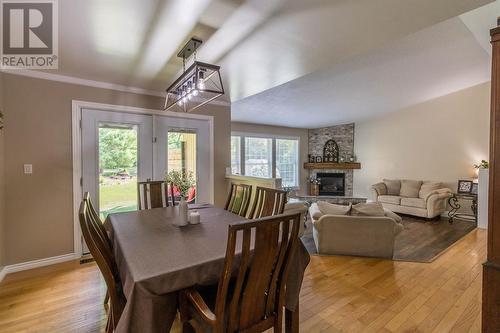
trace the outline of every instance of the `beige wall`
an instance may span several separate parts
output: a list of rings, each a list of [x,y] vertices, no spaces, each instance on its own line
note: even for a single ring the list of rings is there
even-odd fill
[[[436,180],[445,182],[455,191],[458,179],[467,179],[474,176],[473,164],[477,163],[482,159],[488,159],[489,147],[489,126],[490,84],[486,83],[395,112],[378,118],[356,123],[355,138],[355,152],[363,168],[354,172],[354,195],[368,196],[368,187],[384,178],[401,178],[427,180]]]
[[[300,141],[299,156],[299,168],[300,193],[305,194],[307,193],[307,184],[306,180],[309,174],[307,170],[303,168],[303,163],[307,161],[308,157],[308,130],[306,129],[274,126],[255,124],[232,122],[231,125],[231,131],[240,132],[245,132],[259,134],[267,134],[283,136],[299,137]]]
[[[158,109],[163,105],[163,98],[114,91],[51,81],[4,74],[4,107],[6,116],[5,141],[5,158],[6,198],[5,202],[6,224],[6,264],[11,264],[66,254],[73,252],[72,162],[71,119],[71,103],[73,99],[94,102]],[[215,116],[215,194],[216,204],[223,205],[225,193],[224,171],[229,162],[230,113],[228,107],[211,106],[197,112]],[[33,163],[33,175],[23,175],[23,163]]]

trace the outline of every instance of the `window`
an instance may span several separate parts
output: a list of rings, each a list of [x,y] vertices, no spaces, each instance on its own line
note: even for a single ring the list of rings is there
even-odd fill
[[[272,178],[272,138],[265,138],[245,137],[245,175],[257,177]]]
[[[239,136],[231,136],[231,173],[234,174],[241,174],[241,137]]]
[[[282,187],[293,187],[298,185],[298,140],[284,139],[276,139],[276,178],[282,178]]]
[[[248,135],[238,133],[231,136],[231,170],[232,174],[240,174],[250,176],[268,178],[282,178],[282,187],[299,187],[299,140],[295,138],[288,138],[278,137],[270,135],[266,136]]]

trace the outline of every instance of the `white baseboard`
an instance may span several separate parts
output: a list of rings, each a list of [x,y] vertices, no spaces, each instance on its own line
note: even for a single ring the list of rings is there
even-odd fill
[[[2,267],[1,269],[0,267],[0,283],[3,280],[7,273],[6,272],[6,267]]]
[[[64,262],[78,259],[80,257],[74,253],[69,254],[36,260],[10,265],[5,266],[0,272],[0,283],[6,275],[12,273],[32,269]]]

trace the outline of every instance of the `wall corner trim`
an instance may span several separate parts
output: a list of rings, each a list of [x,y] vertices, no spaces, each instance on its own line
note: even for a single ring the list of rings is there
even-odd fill
[[[42,267],[56,264],[68,261],[79,259],[81,257],[73,253],[52,257],[30,261],[11,265],[7,265],[0,270],[0,283],[6,275],[12,273]]]

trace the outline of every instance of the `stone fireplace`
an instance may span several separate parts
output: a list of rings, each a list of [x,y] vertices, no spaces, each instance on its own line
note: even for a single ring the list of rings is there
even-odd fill
[[[339,157],[343,157],[347,158],[354,155],[354,123],[341,125],[308,130],[309,136],[308,153],[314,156],[322,156],[325,143],[331,139],[335,140],[339,149]],[[353,196],[353,170],[323,169],[310,169],[309,175],[321,179],[320,175],[331,174],[333,177],[340,178],[339,174],[343,174],[343,180],[344,184],[343,189],[344,194],[340,194],[340,189],[337,191],[320,191],[320,195],[346,196],[351,197]],[[335,192],[339,194],[326,194],[326,192],[330,193]]]
[[[320,181],[319,191],[319,195],[336,196],[345,196],[345,173],[331,173],[317,172],[317,176]]]

